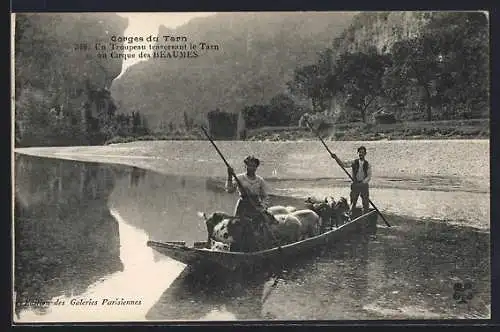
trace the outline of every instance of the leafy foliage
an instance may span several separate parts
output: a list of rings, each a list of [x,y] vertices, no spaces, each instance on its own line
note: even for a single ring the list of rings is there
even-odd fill
[[[419,100],[423,100],[425,120],[440,119],[467,118],[487,116],[487,112],[473,110],[487,109],[488,99],[488,41],[487,20],[483,13],[444,13],[434,16],[425,29],[421,36],[393,44],[392,52],[393,66],[385,78],[384,84],[395,102],[402,106],[402,100],[414,100],[418,107]],[[436,114],[432,114],[432,109],[441,111]],[[415,97],[410,96],[416,91]],[[410,107],[415,105],[406,105]]]
[[[313,64],[298,68],[299,69],[295,70],[293,80],[287,83],[289,90],[293,93],[305,97],[310,98],[313,110],[314,111],[323,111],[326,107],[326,102],[325,102],[330,94],[328,89],[325,85],[325,78],[329,73],[324,70],[325,69],[317,64]]]
[[[425,106],[426,120],[432,120],[431,108],[435,106],[437,93],[435,82],[439,74],[438,62],[440,55],[440,51],[439,44],[436,39],[424,36],[395,43],[392,49],[392,54],[393,66],[390,71],[391,77],[386,82],[386,87],[390,90],[394,89],[398,90],[400,86],[405,86],[407,92],[413,87],[419,87],[423,93],[423,99]]]
[[[428,15],[414,14],[420,27],[418,33],[411,33],[406,38],[396,25],[392,28],[399,31],[390,48],[383,46],[384,53],[378,51],[368,39],[361,41],[355,39],[355,29],[361,29],[360,22],[366,22],[387,32],[387,15],[367,14],[355,18],[352,25],[339,37],[334,40],[334,45],[339,48],[345,45],[342,53],[336,48],[335,58],[335,66],[325,66],[325,55],[315,63],[297,68],[293,80],[287,84],[294,95],[311,98],[314,111],[324,111],[326,107],[332,110],[332,105],[326,106],[333,99],[342,107],[336,113],[337,121],[354,121],[360,118],[363,122],[367,122],[369,114],[381,107],[387,107],[401,120],[439,120],[488,117],[489,93],[488,69],[489,45],[487,16],[481,12],[447,12]],[[371,39],[384,39],[371,33]]]
[[[390,59],[385,55],[379,54],[376,49],[372,49],[367,52],[345,53],[338,58],[335,69],[335,74],[329,78],[328,85],[333,94],[342,93],[345,97],[346,106],[349,106],[359,111],[362,121],[366,123],[366,112],[368,107],[372,105],[376,98],[384,95],[384,91],[382,85],[382,78],[386,70],[390,63]]]
[[[147,126],[137,113],[132,114],[131,128],[125,126],[125,118],[117,116],[117,107],[108,89],[112,79],[120,73],[121,61],[99,59],[90,45],[101,40],[107,33],[120,35],[126,27],[126,20],[110,14],[21,14],[16,14],[15,29],[15,137],[17,146],[65,145],[84,144],[101,144],[118,133],[143,135],[147,133]],[[86,46],[75,51],[75,43]]]
[[[272,98],[269,104],[261,105],[254,105],[246,107],[242,110],[243,117],[247,128],[252,129],[265,126],[285,126],[296,125],[301,117],[306,111],[306,109],[296,104],[291,97],[285,94],[278,94]]]
[[[215,138],[224,139],[232,139],[236,137],[237,133],[236,134],[237,122],[238,118],[237,114],[221,111],[220,109],[216,109],[208,112],[207,116],[209,123],[209,131],[211,136]]]
[[[15,88],[16,108],[15,117],[16,145],[99,144],[117,136],[144,136],[150,133],[148,122],[162,134],[191,130],[208,116],[213,130],[223,137],[234,137],[234,129],[220,129],[226,126],[237,126],[236,113],[240,110],[248,128],[296,125],[305,113],[309,112],[325,123],[356,121],[368,122],[374,111],[382,107],[391,111],[398,120],[438,120],[489,117],[489,42],[488,17],[483,12],[437,12],[433,13],[366,13],[332,17],[326,14],[221,14],[190,22],[176,31],[197,40],[210,40],[222,47],[223,52],[211,52],[197,58],[162,63],[158,60],[140,62],[114,82],[112,88],[116,103],[107,89],[120,71],[121,60],[100,60],[91,52],[73,52],[74,41],[94,42],[108,33],[122,35],[127,24],[116,16],[105,14],[16,14],[15,39]],[[217,105],[228,112],[212,111]],[[160,34],[168,32],[161,26]]]

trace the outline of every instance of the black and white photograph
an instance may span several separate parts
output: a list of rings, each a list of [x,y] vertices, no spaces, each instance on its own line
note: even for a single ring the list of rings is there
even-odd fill
[[[490,181],[490,20],[489,11],[327,11],[229,12],[22,12],[11,13],[12,261],[12,324],[135,322],[271,322],[442,321],[491,320]]]

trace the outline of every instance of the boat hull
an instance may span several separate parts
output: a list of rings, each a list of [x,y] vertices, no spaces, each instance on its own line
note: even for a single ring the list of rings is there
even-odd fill
[[[282,246],[254,252],[238,252],[216,251],[205,248],[187,247],[183,242],[166,242],[148,241],[147,245],[158,252],[190,266],[208,265],[234,271],[241,268],[255,267],[274,262],[283,262],[286,258],[298,256],[319,248],[343,241],[349,236],[353,234],[372,234],[376,231],[377,215],[375,211],[372,210],[337,228],[307,239]]]

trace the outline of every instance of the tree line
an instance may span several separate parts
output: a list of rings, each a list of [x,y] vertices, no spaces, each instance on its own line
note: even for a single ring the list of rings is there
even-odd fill
[[[41,89],[25,87],[16,102],[15,125],[15,134],[16,146],[38,146],[53,145],[51,146],[82,144],[102,144],[116,136],[126,137],[147,135],[150,131],[146,118],[137,111],[133,111],[129,114],[120,114],[116,112],[117,108],[107,89],[88,89],[84,100],[78,107],[71,104],[54,104]]]
[[[247,128],[251,129],[266,126],[300,126],[302,116],[308,115],[321,121],[341,123],[361,121],[367,123],[372,115],[388,119],[393,118],[403,121],[473,119],[489,117],[489,52],[488,19],[484,12],[451,12],[428,15],[429,21],[415,37],[396,40],[390,47],[379,50],[374,46],[361,50],[340,52],[330,47],[319,53],[317,62],[294,69],[293,79],[287,82],[288,91],[277,95],[267,104],[257,104],[244,107],[241,111]],[[299,100],[308,100],[308,105],[304,106]],[[334,40],[333,45],[341,44],[338,40]]]
[[[257,104],[244,107],[241,111],[246,130],[266,126],[297,126],[305,115],[329,114],[329,120],[342,123],[355,121],[368,122],[370,116],[384,110],[402,121],[423,120],[446,120],[484,118],[489,116],[489,63],[488,17],[482,12],[454,13],[432,13],[428,22],[417,35],[410,38],[397,40],[387,49],[380,51],[374,46],[352,52],[345,51],[341,53],[330,47],[321,52],[316,63],[296,68],[292,80],[286,83],[289,91],[275,95],[267,104]],[[217,109],[208,113],[210,131],[216,136],[222,138],[234,138],[238,120],[238,115]],[[193,120],[184,112],[184,126],[189,132],[194,126]],[[309,107],[298,101],[305,98],[309,100]],[[381,116],[387,115],[384,111]]]
[[[365,51],[345,52],[333,59],[333,49],[327,49],[321,53],[316,63],[298,68],[288,86],[293,94],[309,99],[313,112],[323,112],[337,105],[337,122],[360,121],[367,122],[368,115],[383,108],[395,113],[397,118],[404,120],[440,120],[482,118],[489,116],[489,53],[488,18],[484,13],[478,12],[460,13],[434,13],[429,22],[417,36],[397,41],[385,52],[379,52],[374,46]]]
[[[382,109],[394,113],[399,120],[437,120],[487,118],[489,114],[489,42],[488,17],[482,12],[447,12],[431,14],[429,21],[416,36],[395,41],[387,49],[379,50],[374,47],[350,51],[333,46],[322,51],[315,62],[295,69],[291,80],[287,83],[288,91],[276,95],[266,104],[249,105],[240,110],[248,129],[266,126],[296,126],[305,113],[326,114],[334,122],[369,121],[371,115]],[[77,82],[71,77],[58,78],[66,71],[39,72],[47,66],[33,64],[31,52],[51,51],[46,47],[35,48],[21,47],[16,43],[16,94],[15,137],[17,146],[85,144],[101,144],[116,136],[126,137],[148,135],[151,131],[144,116],[135,111],[128,114],[117,114],[115,105],[108,91]],[[182,124],[166,123],[160,125],[160,131],[175,134],[181,131],[179,125],[185,131],[192,131],[197,125],[191,114],[184,112]],[[216,110],[208,115],[214,124],[212,129],[217,132],[221,127],[238,125],[235,115],[224,115],[222,111]],[[20,20],[16,30],[30,29]],[[230,133],[219,132],[223,136],[231,137]],[[64,82],[67,86],[61,88],[58,82]],[[216,119],[222,119],[220,124],[216,124]],[[16,32],[16,39],[22,34]]]

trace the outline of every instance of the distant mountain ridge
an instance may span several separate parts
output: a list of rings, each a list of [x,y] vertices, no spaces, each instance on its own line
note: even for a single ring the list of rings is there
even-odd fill
[[[213,16],[193,19],[186,24],[175,29],[171,29],[161,26],[157,35],[186,36],[190,42],[204,42],[219,45],[219,50],[202,53],[197,58],[169,59],[152,59],[140,62],[132,66],[112,83],[111,91],[120,111],[126,113],[138,111],[145,116],[152,128],[166,125],[171,122],[178,124],[182,123],[184,114],[199,122],[204,121],[208,112],[217,108],[224,111],[237,112],[246,106],[268,103],[271,98],[286,89],[285,83],[291,78],[295,68],[315,62],[318,53],[331,46],[333,40],[347,28],[357,12],[310,12],[260,13],[219,13]],[[165,44],[162,40],[157,44]]]

